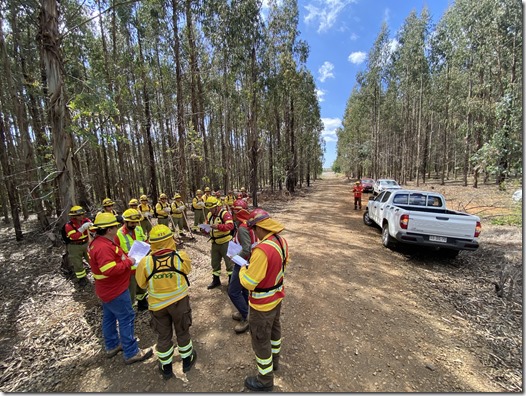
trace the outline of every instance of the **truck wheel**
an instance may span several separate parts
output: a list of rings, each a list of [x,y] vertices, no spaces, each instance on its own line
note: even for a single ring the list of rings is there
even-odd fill
[[[442,252],[443,257],[450,259],[455,259],[458,255],[460,251],[459,250],[451,249],[441,249],[441,254]]]
[[[389,233],[388,223],[384,223],[382,227],[382,242],[384,246],[391,249],[395,246],[395,240],[393,239]]]
[[[370,219],[369,214],[367,209],[364,213],[363,218],[364,224],[368,226],[373,226],[374,224],[374,222]]]

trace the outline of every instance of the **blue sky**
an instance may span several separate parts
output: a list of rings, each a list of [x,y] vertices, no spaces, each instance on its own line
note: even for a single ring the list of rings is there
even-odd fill
[[[379,33],[383,20],[387,22],[392,40],[409,14],[413,9],[419,14],[426,5],[434,25],[438,22],[450,4],[452,0],[298,0],[300,38],[308,42],[310,50],[307,66],[315,78],[321,109],[321,115],[325,128],[323,134],[326,144],[324,167],[331,167],[336,157],[336,136],[335,131],[341,124],[347,100],[356,82],[356,73],[365,69],[367,55]]]

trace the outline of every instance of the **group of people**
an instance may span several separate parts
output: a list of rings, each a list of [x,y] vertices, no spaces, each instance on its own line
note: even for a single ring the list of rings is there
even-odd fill
[[[157,224],[153,224],[149,215],[154,212],[145,195],[140,197],[141,204],[133,198],[119,220],[113,207],[114,203],[109,197],[103,201],[104,210],[98,213],[93,222],[84,216],[85,212],[81,206],[73,206],[69,213],[71,219],[66,225],[66,233],[71,242],[67,246],[70,261],[81,286],[87,283],[82,260],[87,257],[95,282],[95,292],[102,302],[103,310],[102,325],[106,354],[110,358],[123,351],[125,363],[129,364],[147,359],[153,354],[152,348],[140,349],[134,336],[135,300],[139,310],[150,309],[152,324],[158,339],[156,349],[160,372],[165,380],[173,377],[172,363],[175,345],[172,340],[174,328],[184,373],[191,369],[197,358],[189,331],[192,324],[188,275],[191,270],[191,259],[184,250],[177,249],[176,237],[188,224],[184,204],[177,193],[169,204],[166,194],[161,194],[156,205]],[[288,244],[280,234],[284,227],[263,210],[258,208],[250,211],[248,207],[248,195],[243,190],[234,200],[232,191],[224,199],[205,188],[204,194],[199,189],[192,201],[194,212],[194,227],[205,224],[209,227],[207,233],[211,242],[212,283],[206,287],[212,289],[220,286],[221,260],[224,260],[228,277],[228,294],[236,310],[231,317],[239,322],[234,329],[237,334],[250,330],[255,356],[259,375],[245,378],[245,387],[257,391],[273,390],[273,371],[278,370],[281,345],[280,311],[284,292],[283,278],[288,257]],[[136,240],[150,243],[150,253],[138,262],[127,254]],[[234,263],[227,253],[229,244],[232,240],[241,245],[241,263]],[[171,219],[163,221],[178,212],[185,221],[182,226]],[[145,219],[151,227],[143,227]]]

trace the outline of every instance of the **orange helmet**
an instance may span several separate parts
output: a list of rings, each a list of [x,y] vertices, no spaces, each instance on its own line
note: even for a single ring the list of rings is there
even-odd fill
[[[253,227],[259,222],[266,219],[270,218],[270,217],[269,213],[262,209],[258,208],[256,208],[250,213],[250,217],[247,222],[247,226],[251,228]]]

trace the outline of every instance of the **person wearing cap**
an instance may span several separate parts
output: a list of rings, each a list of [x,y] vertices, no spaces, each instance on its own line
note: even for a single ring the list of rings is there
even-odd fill
[[[163,224],[169,227],[170,225],[170,215],[171,211],[170,204],[168,201],[168,197],[165,193],[161,193],[159,197],[159,201],[156,205],[156,210],[158,222],[158,224]]]
[[[153,354],[152,348],[139,349],[134,333],[134,327],[135,313],[133,309],[128,288],[132,271],[131,267],[135,264],[135,259],[127,256],[121,248],[114,243],[120,224],[112,213],[98,213],[93,224],[96,230],[96,237],[90,244],[89,249],[90,265],[95,281],[95,291],[102,303],[103,316],[102,321],[102,330],[107,357],[110,358],[123,351],[125,364],[130,364],[147,359]]]
[[[240,284],[249,291],[249,323],[253,349],[256,356],[258,375],[247,377],[244,385],[249,389],[255,391],[272,391],[274,378],[273,372],[279,368],[279,361],[281,346],[281,330],[280,315],[282,303],[285,293],[283,281],[286,265],[289,259],[287,241],[280,234],[285,227],[275,220],[264,210],[257,208],[252,211],[246,225],[254,230],[256,235],[260,242],[253,248],[248,266],[240,268]]]
[[[199,189],[196,192],[196,196],[192,200],[192,210],[194,213],[194,224],[193,231],[199,231],[199,224],[203,224],[205,221],[204,209],[205,207],[205,202],[203,198],[203,191]]]
[[[220,277],[221,271],[221,260],[224,259],[227,273],[229,277],[229,282],[233,269],[233,263],[227,254],[228,248],[228,243],[232,238],[232,234],[234,230],[234,224],[231,213],[221,208],[220,203],[215,197],[211,196],[206,200],[205,205],[209,212],[207,218],[207,222],[211,229],[209,233],[210,239],[212,243],[211,250],[211,262],[213,279],[206,289],[212,289],[221,285]]]
[[[236,198],[235,198],[233,190],[229,190],[228,193],[224,199],[224,203],[226,206],[227,210],[229,210],[232,214],[232,207]]]
[[[76,206],[72,206],[68,214],[71,219],[64,225],[64,229],[67,239],[66,241],[67,247],[66,246],[68,260],[72,267],[79,285],[79,286],[83,287],[87,285],[86,271],[84,267],[83,260],[84,258],[88,263],[89,259],[87,252],[89,236],[89,228],[92,224],[90,220],[84,216],[86,212],[81,206],[74,205]]]
[[[105,198],[102,202],[102,210],[98,213],[110,213],[116,216],[118,222],[122,224],[123,221],[122,218],[114,208],[115,202],[111,200],[113,199],[107,198]]]
[[[157,339],[156,351],[159,362],[159,368],[165,380],[173,377],[173,370],[172,365],[174,350],[174,345],[172,339],[174,329],[176,335],[178,352],[182,359],[182,366],[183,372],[188,372],[196,361],[197,355],[194,349],[189,330],[192,323],[191,310],[188,288],[189,284],[187,276],[191,270],[191,260],[184,250],[176,250],[176,244],[174,240],[172,231],[165,225],[157,225],[152,228],[150,238],[151,254],[145,257],[139,262],[135,276],[138,285],[148,290],[149,296],[149,305],[152,327],[157,334]]]
[[[174,195],[172,204],[171,205],[171,210],[173,223],[178,229],[178,233],[179,237],[184,236],[184,229],[188,230],[188,226],[185,224],[185,220],[186,206],[180,194],[176,192]]]
[[[242,247],[242,251],[238,255],[249,262],[252,249],[257,243],[257,238],[253,229],[247,227],[247,221],[250,215],[246,201],[240,199],[235,201],[232,206],[233,217],[236,227],[236,231],[233,240]],[[239,334],[249,330],[248,315],[248,291],[241,285],[239,277],[240,265],[234,264],[232,275],[228,288],[228,294],[233,304],[237,310],[232,316],[233,319],[240,322],[234,327],[234,331]]]
[[[115,244],[121,247],[124,253],[128,254],[135,241],[146,241],[147,239],[145,234],[142,228],[139,224],[143,217],[136,209],[127,209],[123,214],[124,225],[118,229],[117,234],[114,239]],[[131,268],[131,275],[129,287],[131,301],[133,306],[137,305],[138,310],[141,311],[148,309],[148,302],[146,298],[146,291],[138,287],[135,280],[135,272],[137,264],[136,262]]]
[[[219,190],[214,192],[214,195],[219,202],[221,208],[224,208],[224,199],[222,197],[221,191]]]
[[[140,195],[140,203],[137,209],[143,217],[140,224],[144,232],[148,236],[151,230],[152,226],[151,220],[154,211],[152,207],[149,203],[148,199],[146,195]]]
[[[240,191],[241,195],[241,199],[243,199],[248,202],[248,201],[250,197],[248,193],[246,191],[245,187],[241,187]]]
[[[354,197],[354,210],[360,209],[361,211],[362,207],[362,203],[361,200],[362,198],[363,188],[360,182],[361,181],[356,181],[352,191],[353,191]]]
[[[203,197],[203,201],[206,202],[209,197],[213,195],[212,194],[210,187],[205,187]],[[204,211],[205,220],[208,217],[209,209],[208,209],[205,204]]]

